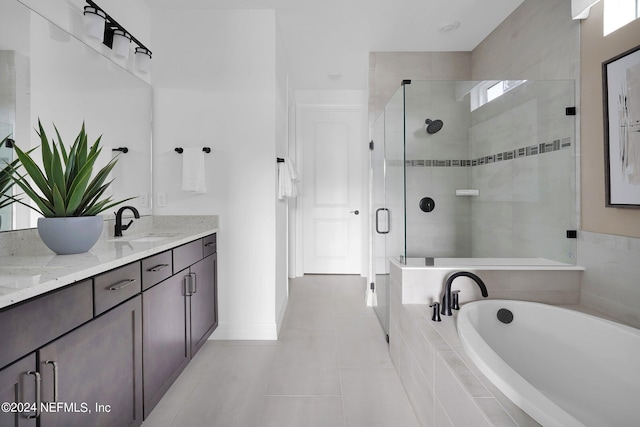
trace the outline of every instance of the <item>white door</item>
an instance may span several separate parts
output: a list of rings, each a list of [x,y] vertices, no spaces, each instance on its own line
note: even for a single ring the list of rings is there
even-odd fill
[[[303,272],[322,274],[361,274],[361,221],[365,214],[361,205],[362,175],[362,159],[359,154],[365,141],[362,135],[362,111],[358,108],[307,106],[299,106],[298,111],[297,130],[299,143],[302,150],[302,188],[303,244]]]

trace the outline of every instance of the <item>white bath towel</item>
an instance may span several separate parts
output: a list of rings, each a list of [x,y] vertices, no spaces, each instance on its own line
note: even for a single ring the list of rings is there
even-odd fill
[[[298,179],[293,161],[285,157],[283,162],[278,162],[278,199],[282,200],[286,198],[294,198],[297,196],[296,183]]]
[[[201,194],[206,192],[205,167],[205,160],[204,153],[201,148],[184,148],[182,155],[182,191],[185,191],[196,194]]]

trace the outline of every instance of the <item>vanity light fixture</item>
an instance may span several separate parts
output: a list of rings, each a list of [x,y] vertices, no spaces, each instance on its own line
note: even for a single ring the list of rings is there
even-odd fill
[[[135,61],[136,67],[138,71],[145,74],[149,73],[150,69],[152,54],[148,49],[140,47],[135,47]]]
[[[102,43],[113,50],[114,56],[121,58],[128,59],[130,48],[130,43],[134,43],[137,47],[135,48],[136,56],[136,68],[142,73],[148,73],[150,68],[151,51],[95,3],[91,0],[86,0],[87,6],[84,7],[85,22],[85,31],[88,36],[102,39]],[[102,35],[100,35],[99,29],[89,25],[88,22],[98,21],[98,19],[102,19]]]
[[[105,12],[96,7],[90,6],[84,6],[84,28],[86,35],[92,38],[99,39],[103,39],[105,30],[106,16]]]
[[[129,55],[129,46],[131,42],[131,35],[122,29],[115,29],[113,33],[112,46],[113,53],[115,56],[127,59]]]

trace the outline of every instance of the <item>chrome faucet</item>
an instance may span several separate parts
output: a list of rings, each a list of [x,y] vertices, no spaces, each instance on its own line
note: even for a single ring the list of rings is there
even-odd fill
[[[114,235],[116,237],[122,237],[122,230],[127,230],[133,222],[131,219],[127,225],[122,225],[122,218],[124,210],[129,210],[133,213],[135,218],[139,220],[140,216],[138,210],[132,206],[124,206],[119,209],[115,215],[116,217]]]
[[[481,278],[471,272],[461,271],[452,274],[447,278],[445,286],[445,292],[442,298],[441,314],[451,316],[452,314],[451,310],[453,306],[453,300],[452,295],[451,286],[454,280],[458,277],[463,276],[468,277],[475,281],[480,288],[483,297],[488,297],[487,289],[484,283]],[[457,297],[456,300],[457,303]]]

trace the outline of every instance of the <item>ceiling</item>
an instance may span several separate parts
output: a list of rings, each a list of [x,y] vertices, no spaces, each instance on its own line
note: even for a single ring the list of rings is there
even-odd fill
[[[368,52],[373,51],[471,51],[494,29],[521,4],[523,0],[150,0],[153,8],[237,9],[275,9],[295,88],[306,90],[366,90],[368,83]],[[443,25],[459,22],[459,28],[450,32],[439,31]]]

